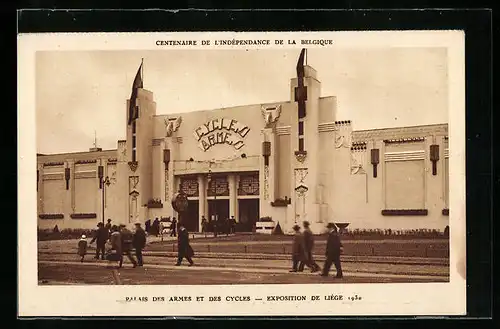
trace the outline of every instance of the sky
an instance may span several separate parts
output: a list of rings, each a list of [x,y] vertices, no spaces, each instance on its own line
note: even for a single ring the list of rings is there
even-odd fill
[[[36,56],[36,98],[37,152],[46,154],[85,151],[93,146],[95,133],[98,147],[113,149],[117,147],[117,140],[125,139],[126,117],[126,102],[130,95],[133,80],[143,57],[144,61],[144,88],[153,92],[158,114],[181,113],[242,105],[288,101],[290,96],[290,79],[296,76],[296,64],[301,49],[276,49],[270,50],[172,50],[138,51],[66,51],[38,52]],[[354,130],[373,129],[443,123],[448,123],[448,73],[446,48],[385,48],[308,49],[307,64],[317,70],[317,77],[321,84],[321,97],[337,96],[337,120],[351,120]]]

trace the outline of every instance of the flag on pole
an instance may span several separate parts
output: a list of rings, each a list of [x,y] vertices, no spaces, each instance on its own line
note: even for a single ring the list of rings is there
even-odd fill
[[[295,99],[298,103],[298,117],[303,119],[306,115],[306,109],[305,102],[307,98],[307,89],[304,85],[304,78],[305,74],[304,69],[304,60],[306,52],[305,47],[301,51],[297,64],[297,69],[298,86],[295,91]]]
[[[137,72],[133,83],[131,97],[130,96],[129,109],[128,124],[130,125],[134,120],[138,118],[139,110],[138,112],[137,99],[138,89],[143,87],[142,70],[143,64],[141,61],[141,64]]]

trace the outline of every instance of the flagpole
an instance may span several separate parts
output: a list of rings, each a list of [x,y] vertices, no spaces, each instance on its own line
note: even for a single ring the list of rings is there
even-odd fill
[[[142,82],[144,85],[144,71],[143,62],[143,58],[141,58],[141,68]],[[143,87],[144,89],[144,86]]]

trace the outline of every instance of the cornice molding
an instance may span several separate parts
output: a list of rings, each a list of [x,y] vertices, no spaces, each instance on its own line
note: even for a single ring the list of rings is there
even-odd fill
[[[373,140],[395,140],[412,138],[416,138],[424,136],[430,136],[434,135],[439,136],[448,136],[448,124],[438,124],[436,125],[428,125],[407,127],[389,128],[385,129],[363,130],[353,131],[352,134],[353,142],[359,142]]]

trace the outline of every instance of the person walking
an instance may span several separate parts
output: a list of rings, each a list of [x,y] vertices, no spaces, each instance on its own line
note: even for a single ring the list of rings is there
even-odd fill
[[[234,216],[231,216],[230,221],[230,233],[233,234],[235,233],[236,224],[236,220]]]
[[[142,251],[145,247],[146,243],[146,235],[145,231],[141,228],[141,223],[138,222],[134,224],[136,228],[133,237],[133,246],[135,249],[138,266],[143,266],[143,258]]]
[[[202,233],[206,233],[207,231],[207,226],[208,224],[206,219],[204,215],[202,215],[201,222]]]
[[[217,237],[219,228],[218,226],[218,222],[217,217],[216,215],[215,217],[212,221],[213,225],[213,229],[214,237]]]
[[[111,222],[113,221],[110,219],[108,219],[107,222],[108,223],[104,226],[105,228],[108,232],[108,239],[111,234],[112,224]]]
[[[84,260],[84,258],[87,252],[87,243],[86,236],[84,235],[82,235],[78,243],[78,254],[81,258],[80,261],[83,262]]]
[[[170,236],[172,237],[176,237],[177,235],[177,221],[175,217],[172,218],[171,228],[171,232]]]
[[[151,233],[157,237],[158,237],[160,228],[160,224],[158,218],[155,218],[155,220],[153,222],[151,229],[152,232]]]
[[[303,224],[304,229],[303,233],[304,241],[305,254],[306,258],[304,264],[308,266],[311,270],[312,273],[319,271],[320,269],[319,265],[315,262],[313,256],[314,240],[314,236],[311,230],[310,229],[310,224],[308,221],[304,221]]]
[[[192,259],[193,255],[194,257],[194,252],[189,242],[189,234],[188,232],[182,224],[179,224],[178,245],[178,259],[176,264],[174,265],[179,266],[180,266],[182,262],[183,258],[185,258],[189,262],[189,266],[192,266],[194,263]]]
[[[289,272],[296,272],[304,270],[302,265],[305,260],[305,256],[304,241],[303,236],[300,231],[300,226],[294,224],[293,229],[295,233],[293,238],[292,247],[292,268]]]
[[[337,228],[334,223],[328,223],[327,228],[329,231],[325,255],[326,255],[326,259],[321,276],[328,276],[332,263],[336,266],[336,278],[343,278],[343,275],[341,265],[340,256],[343,250],[343,246],[338,235]]]
[[[105,258],[105,246],[108,239],[110,235],[109,231],[104,225],[101,221],[97,225],[98,229],[94,232],[94,236],[90,242],[91,246],[95,240],[96,242],[96,253],[94,259],[99,259],[100,253],[101,255],[101,259],[104,260]]]
[[[119,268],[121,268],[123,263],[123,255],[125,254],[133,265],[134,269],[137,265],[136,261],[133,257],[131,253],[132,246],[133,242],[133,234],[129,229],[128,230],[124,224],[119,225],[119,229],[121,237],[122,248],[122,252],[119,265]]]
[[[122,244],[120,231],[118,227],[119,226],[113,225],[111,228],[110,242],[111,246],[111,251],[109,255],[108,253],[107,259],[111,261],[119,261],[121,265],[123,259],[122,250]]]

